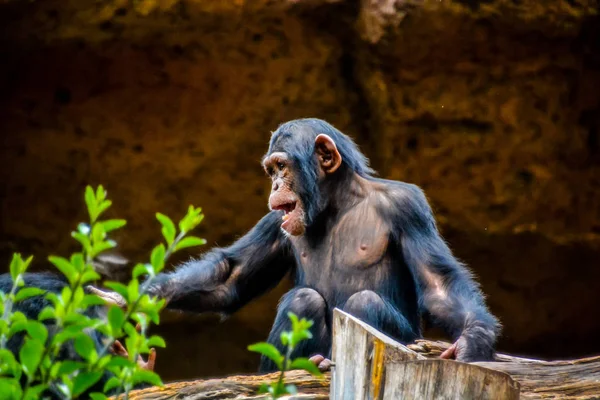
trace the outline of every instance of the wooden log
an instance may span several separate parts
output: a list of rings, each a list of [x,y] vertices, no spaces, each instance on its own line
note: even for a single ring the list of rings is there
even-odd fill
[[[225,378],[169,383],[162,387],[155,387],[132,392],[129,397],[132,400],[169,400],[173,399],[184,400],[198,400],[202,399],[221,400],[229,399],[244,400],[268,399],[266,395],[258,395],[258,389],[262,383],[269,383],[278,379],[278,373],[262,375],[238,375]],[[296,385],[300,394],[284,398],[288,400],[324,400],[329,399],[329,391],[330,379],[327,373],[321,380],[303,371],[291,371],[285,374],[286,383]]]
[[[333,337],[332,360],[334,364],[330,394],[331,400],[396,399],[448,399],[465,398],[488,399],[505,399],[510,400],[519,398],[519,386],[508,374],[475,365],[440,359],[424,360],[423,356],[395,341],[363,322],[336,308],[333,317]]]
[[[600,398],[600,356],[576,360],[560,361],[547,361],[524,358],[498,353],[495,362],[485,363],[475,363],[471,365],[504,372],[521,385],[520,397],[524,399],[553,399],[557,400],[596,399]],[[151,388],[133,392],[129,398],[139,400],[143,399],[162,400],[173,399],[186,400],[197,399],[234,400],[265,399],[257,394],[260,383],[277,380],[277,374],[266,375],[239,375],[216,379],[169,383],[161,388]],[[370,365],[380,365],[378,360],[403,361],[409,364],[423,362],[423,360],[438,360],[440,355],[451,344],[441,341],[418,340],[413,344],[404,346],[379,333],[382,338],[368,339],[366,343],[356,340],[362,353],[377,360]],[[323,379],[318,379],[303,371],[292,371],[286,374],[286,381],[297,385],[300,394],[290,399],[329,399],[331,374],[326,373]],[[380,390],[389,387],[386,379],[400,375],[398,371],[383,375],[382,368],[371,368],[372,381],[381,380]],[[353,318],[351,324],[357,324],[370,333],[378,333],[375,329]],[[370,347],[369,343],[374,344],[372,353],[363,350]],[[442,363],[463,364],[450,361],[440,361]],[[337,359],[337,345],[333,357]],[[342,354],[347,359],[355,359]],[[334,369],[339,368],[339,363]]]

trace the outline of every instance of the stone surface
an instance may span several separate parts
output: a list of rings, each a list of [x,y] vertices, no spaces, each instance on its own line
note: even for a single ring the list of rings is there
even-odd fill
[[[271,131],[288,119],[309,116],[324,118],[354,137],[383,177],[415,182],[425,189],[435,209],[444,234],[457,254],[472,267],[488,297],[489,304],[505,325],[500,349],[545,357],[579,356],[599,352],[600,321],[594,317],[600,289],[600,185],[600,71],[599,24],[594,1],[472,1],[216,0],[108,1],[99,3],[90,0],[29,2],[0,1],[0,134],[0,261],[5,265],[12,251],[36,254],[40,269],[48,252],[66,254],[74,244],[67,233],[84,217],[82,196],[85,184],[104,184],[114,202],[111,216],[127,218],[129,227],[116,238],[124,255],[138,261],[160,238],[159,227],[153,216],[156,210],[178,218],[190,203],[204,208],[206,218],[198,233],[211,245],[227,245],[250,228],[265,212],[269,185],[259,165]],[[222,325],[208,317],[160,326],[171,347],[159,353],[158,369],[167,380],[255,370],[257,358],[245,351],[247,343],[265,338],[277,299],[287,287],[285,283]]]

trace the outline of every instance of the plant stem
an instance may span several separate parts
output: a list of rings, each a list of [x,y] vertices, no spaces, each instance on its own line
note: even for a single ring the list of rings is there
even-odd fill
[[[2,318],[8,325],[10,315],[12,314],[13,299],[15,294],[18,287],[17,283],[21,277],[21,274],[19,274],[13,283],[12,287],[4,307],[4,312]],[[6,335],[3,334],[0,340],[0,348],[5,348],[7,341]]]
[[[170,246],[168,248],[165,253],[164,259],[165,263],[174,251],[178,242],[180,242],[185,236],[187,232],[181,231]]]

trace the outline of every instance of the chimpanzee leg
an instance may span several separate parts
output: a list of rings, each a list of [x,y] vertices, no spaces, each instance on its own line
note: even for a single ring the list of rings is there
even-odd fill
[[[398,341],[405,344],[413,341],[418,338],[418,335],[405,317],[397,308],[374,292],[366,290],[354,294],[348,299],[343,307],[343,310],[370,325],[389,336]]]
[[[327,307],[324,298],[315,290],[308,288],[295,288],[284,295],[280,302],[275,321],[267,341],[275,346],[283,353],[284,348],[280,340],[280,336],[283,331],[291,330],[291,323],[287,314],[291,312],[295,314],[300,318],[305,318],[313,321],[313,325],[310,330],[313,336],[312,339],[302,341],[294,350],[292,354],[292,358],[301,357],[310,357],[316,354],[328,354],[331,344],[331,337],[326,323]],[[263,356],[261,359],[260,372],[271,372],[277,370],[276,365],[269,359]]]

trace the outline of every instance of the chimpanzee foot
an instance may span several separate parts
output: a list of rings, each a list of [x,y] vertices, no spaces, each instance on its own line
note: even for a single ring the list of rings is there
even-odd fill
[[[328,359],[321,355],[315,355],[311,357],[310,357],[309,361],[310,361],[316,365],[321,372],[325,372],[330,370],[332,365],[332,361]]]

